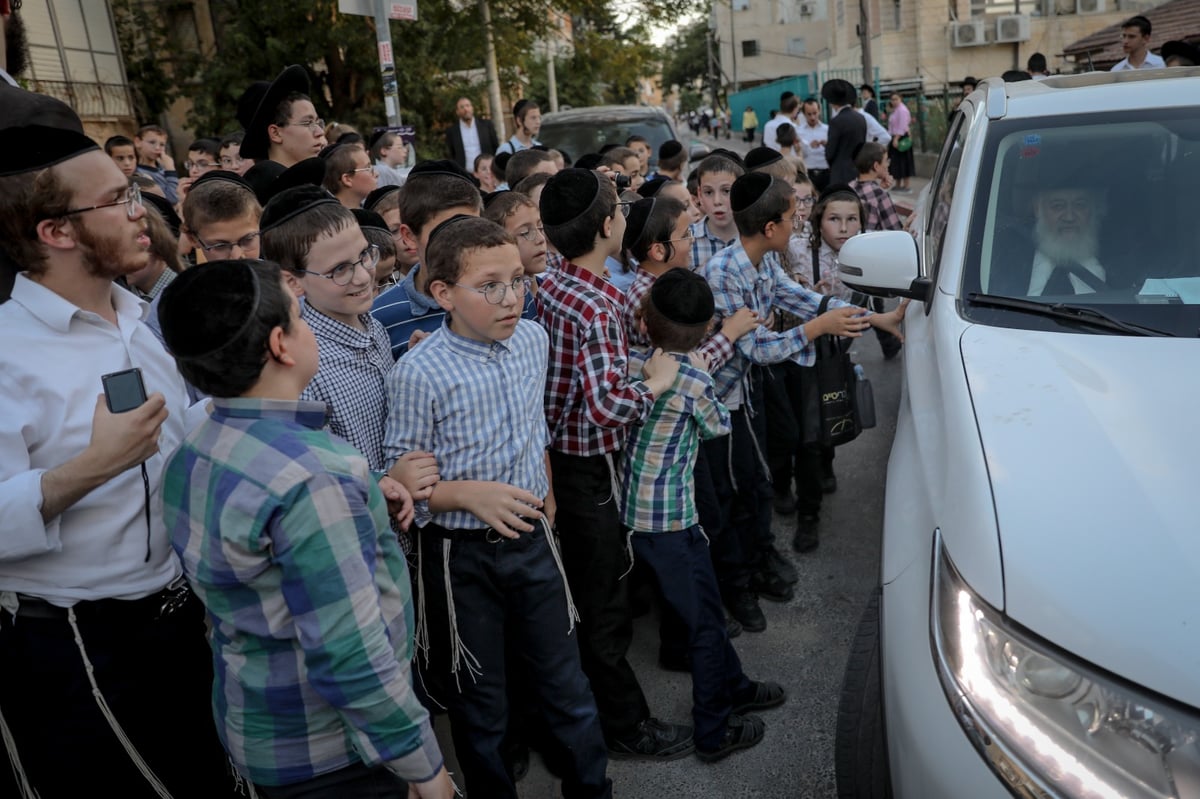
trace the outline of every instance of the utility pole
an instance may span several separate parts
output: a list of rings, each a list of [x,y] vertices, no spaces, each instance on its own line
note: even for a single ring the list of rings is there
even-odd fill
[[[717,85],[713,47],[713,29],[709,27],[706,38],[709,74],[709,83],[712,113],[716,114],[718,105],[717,98]]]
[[[870,20],[868,12],[869,0],[859,0],[860,12],[860,25],[859,32],[862,57],[863,82],[874,87],[874,81],[871,48]]]
[[[737,39],[734,30],[734,19],[735,13],[733,0],[729,0],[730,14],[730,36],[732,76],[733,90],[735,94],[740,90],[738,77],[738,73],[736,51]]]
[[[374,7],[374,17],[385,107],[389,127],[396,127],[402,125],[399,105],[398,90],[390,29],[390,21],[385,0],[377,0]]]
[[[501,98],[496,51],[489,5],[489,0],[477,0],[485,36],[486,48],[486,71],[489,87],[489,103],[491,107],[493,122],[498,138],[502,141],[507,139]]]
[[[546,42],[547,60],[547,74],[549,102],[549,110],[552,112],[558,112],[558,101],[556,79],[556,67],[555,62],[556,46],[553,40],[553,33],[548,33]]]

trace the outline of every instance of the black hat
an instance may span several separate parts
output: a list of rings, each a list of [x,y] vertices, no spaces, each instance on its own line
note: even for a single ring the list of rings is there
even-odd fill
[[[779,102],[781,106],[790,98],[796,96],[794,92],[788,90],[781,93]]]
[[[580,156],[578,160],[575,162],[574,167],[579,169],[590,170],[594,169],[599,166],[602,156],[598,153],[587,153]]]
[[[644,198],[651,198],[656,196],[668,180],[668,178],[662,177],[657,177],[644,183],[637,189],[637,193]]]
[[[385,128],[376,128],[372,133],[367,141],[367,145],[368,149],[373,148],[383,136],[389,132],[388,128],[384,127]]]
[[[254,187],[248,182],[246,178],[234,172],[223,170],[213,170],[204,174],[193,182],[188,190],[190,191],[203,184],[213,182],[224,182],[234,184],[244,188],[254,193]]]
[[[180,232],[181,220],[171,203],[164,198],[152,193],[147,192],[142,195],[143,202],[147,203],[157,210],[174,235],[178,237]]]
[[[23,126],[0,128],[0,176],[18,175],[48,168],[91,151],[100,149],[98,144],[83,134],[71,129],[63,129],[41,124],[32,124]]]
[[[659,161],[674,157],[683,152],[683,145],[677,140],[671,139],[666,141],[659,147],[658,155]]]
[[[1176,56],[1184,58],[1192,62],[1192,64],[1200,66],[1200,48],[1187,42],[1179,40],[1173,40],[1164,43],[1161,48],[1160,52],[1160,56],[1165,60]]]
[[[514,119],[518,118],[523,110],[533,102],[525,98],[521,98],[515,103],[512,109],[512,114]]]
[[[369,210],[374,210],[375,206],[387,195],[395,191],[399,191],[401,187],[394,185],[388,185],[379,187],[368,194],[364,200],[363,207]]]
[[[485,209],[502,196],[511,192],[511,189],[502,189],[491,192],[482,195],[482,202]]]
[[[543,224],[548,227],[557,227],[571,222],[590,210],[604,193],[605,184],[613,185],[595,171],[576,168],[570,168],[558,172],[547,181],[540,200],[541,211]]]
[[[743,158],[740,154],[725,148],[714,148],[706,155],[720,155],[733,161],[740,166],[745,167]]]
[[[843,79],[832,79],[825,82],[821,89],[821,96],[832,105],[840,106],[853,105],[858,93],[853,84]]]
[[[764,172],[750,172],[736,179],[732,186],[730,194],[730,207],[734,213],[740,213],[754,204],[770,187],[774,179],[771,175]]]
[[[710,323],[715,313],[715,304],[712,291],[706,280],[698,274],[682,268],[673,268],[657,278],[650,290],[650,301],[659,314],[675,324],[690,326],[706,325]]]
[[[626,227],[622,243],[623,249],[630,249],[637,243],[644,233],[655,204],[654,198],[650,197],[636,201],[632,204],[626,219]]]
[[[328,159],[333,152],[339,148],[347,146],[348,142],[343,142],[339,137],[339,141],[331,144],[328,144],[318,152],[317,157],[321,159]]]
[[[269,188],[276,178],[284,172],[286,168],[278,162],[267,160],[260,160],[250,167],[245,173],[244,177],[258,198],[261,205],[270,199]]]
[[[390,233],[386,223],[380,215],[372,211],[360,208],[355,208],[351,210],[360,228],[376,228]]]
[[[973,76],[968,75],[960,82],[964,85],[966,84],[970,84],[973,86],[978,86],[978,80]]]
[[[425,175],[442,175],[459,178],[469,183],[474,187],[478,188],[478,181],[458,163],[452,160],[444,159],[423,161],[413,166],[408,175],[408,180]]]
[[[272,82],[261,81],[251,84],[238,100],[236,117],[246,132],[240,149],[241,157],[259,160],[268,158],[270,143],[267,130],[280,103],[293,93],[308,94],[310,88],[307,73],[303,67],[296,65],[287,66]]]
[[[772,148],[763,146],[759,146],[752,149],[747,153],[744,159],[744,163],[747,170],[753,170],[774,163],[783,159],[782,153]]]
[[[836,194],[848,194],[858,196],[855,190],[849,184],[830,184],[818,195],[818,202],[822,202]]]
[[[274,196],[287,189],[304,185],[321,186],[325,176],[325,161],[317,156],[299,162],[286,168],[274,161],[260,161],[246,171],[245,178],[254,191],[261,205],[265,206]]]
[[[4,113],[0,117],[0,128],[21,127],[32,125],[43,125],[53,128],[67,129],[83,135],[83,128],[80,118],[67,104],[56,98],[11,86],[0,79],[0,108],[4,108]]]
[[[309,185],[302,185],[287,189],[275,195],[264,207],[260,221],[260,230],[264,233],[314,208],[324,205],[335,205],[342,207],[341,203],[324,189]]]
[[[249,258],[208,262],[202,269],[190,269],[180,273],[163,292],[158,312],[164,342],[169,352],[178,360],[192,360],[216,353],[238,339],[253,322],[261,297],[261,289],[259,271],[268,267]]]

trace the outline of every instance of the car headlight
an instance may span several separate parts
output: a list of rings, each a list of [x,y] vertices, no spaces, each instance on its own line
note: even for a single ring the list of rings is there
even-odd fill
[[[1017,627],[973,593],[955,569],[938,536],[935,542],[931,618],[933,643],[941,681],[959,721],[978,750],[1015,795],[1023,797],[1065,797],[1095,799],[1125,797],[1200,798],[1200,716],[1195,711],[1155,697],[1081,663]]]

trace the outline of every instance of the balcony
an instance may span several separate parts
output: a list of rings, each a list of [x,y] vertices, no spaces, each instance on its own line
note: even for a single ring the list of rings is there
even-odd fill
[[[70,105],[83,120],[100,119],[130,118],[134,116],[132,100],[128,86],[122,84],[35,80],[30,81],[29,88],[33,91],[55,97]]]

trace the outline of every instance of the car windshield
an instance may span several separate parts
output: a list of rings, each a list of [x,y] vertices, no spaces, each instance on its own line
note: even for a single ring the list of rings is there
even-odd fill
[[[548,119],[544,121],[538,138],[546,146],[566,152],[573,161],[585,153],[596,153],[606,144],[613,143],[623,146],[630,136],[639,135],[646,138],[651,148],[650,165],[656,166],[658,149],[666,141],[674,138],[672,130],[666,120],[660,117],[651,117],[644,119],[614,119],[582,122]]]
[[[1196,185],[1200,185],[1200,122],[1192,111],[1158,110],[996,122],[989,133],[972,220],[971,250],[964,274],[964,296],[1009,297],[1050,305],[1083,306],[1123,322],[1194,338],[1200,327],[1200,230],[1194,201]],[[1022,311],[1018,303],[981,303],[967,312],[978,321],[1011,326],[1052,328],[1063,320]]]

